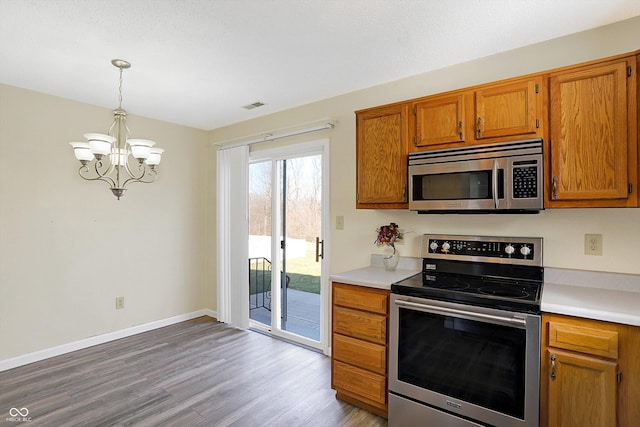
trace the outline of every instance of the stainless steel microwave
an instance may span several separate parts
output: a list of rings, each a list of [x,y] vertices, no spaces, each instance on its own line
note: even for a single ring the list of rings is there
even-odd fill
[[[409,208],[420,213],[536,213],[543,209],[543,139],[529,139],[519,141],[410,153],[408,162],[409,184]]]

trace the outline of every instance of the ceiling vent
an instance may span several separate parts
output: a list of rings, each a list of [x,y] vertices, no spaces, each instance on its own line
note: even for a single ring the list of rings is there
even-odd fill
[[[265,105],[265,103],[258,101],[244,106],[242,108],[249,110],[260,107]]]

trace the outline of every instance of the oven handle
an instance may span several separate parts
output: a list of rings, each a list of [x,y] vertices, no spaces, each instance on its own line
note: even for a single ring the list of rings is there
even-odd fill
[[[395,304],[399,306],[409,307],[438,314],[449,314],[466,316],[483,320],[487,320],[509,324],[515,324],[524,328],[526,328],[526,320],[521,318],[500,316],[473,312],[451,308],[435,306],[420,303],[416,303],[402,300],[395,300]]]

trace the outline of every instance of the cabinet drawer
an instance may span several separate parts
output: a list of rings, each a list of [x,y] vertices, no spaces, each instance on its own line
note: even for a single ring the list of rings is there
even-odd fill
[[[333,386],[338,390],[357,397],[382,405],[386,404],[386,379],[384,376],[367,371],[338,361],[334,361],[333,366]]]
[[[618,359],[618,332],[568,324],[564,323],[551,321],[549,324],[549,341],[548,346],[581,352],[587,354],[615,359]]]
[[[386,347],[383,345],[375,344],[365,341],[345,336],[338,334],[334,334],[333,339],[332,353],[335,359],[381,374],[386,374]]]
[[[333,331],[336,333],[373,342],[378,344],[385,345],[387,328],[386,320],[386,316],[370,313],[360,311],[342,307],[334,306],[333,313]]]
[[[368,289],[349,285],[334,283],[333,292],[333,300],[335,305],[353,308],[386,315],[387,309],[388,291]]]

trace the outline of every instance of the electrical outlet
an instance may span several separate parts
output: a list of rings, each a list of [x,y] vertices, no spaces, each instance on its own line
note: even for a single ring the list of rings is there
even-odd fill
[[[602,256],[602,234],[584,234],[584,251],[585,255],[593,255]]]
[[[122,296],[120,297],[116,297],[115,308],[118,309],[124,309],[124,297]]]
[[[336,216],[336,230],[344,230],[344,216]]]

